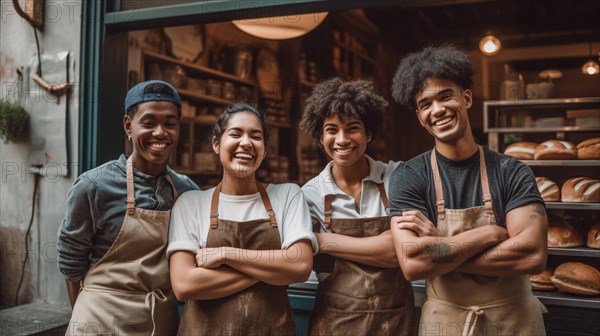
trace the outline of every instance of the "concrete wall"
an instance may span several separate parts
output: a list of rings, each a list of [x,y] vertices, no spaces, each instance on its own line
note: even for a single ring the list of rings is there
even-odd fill
[[[34,177],[28,170],[29,144],[0,144],[0,240],[1,246],[0,271],[0,305],[7,306],[14,305],[17,285],[19,281],[22,262],[29,250],[29,261],[25,271],[26,277],[20,291],[19,304],[30,302],[43,302],[60,305],[69,305],[64,280],[56,266],[56,241],[57,231],[64,215],[67,191],[77,173],[79,92],[81,21],[82,6],[80,0],[45,0],[44,29],[38,32],[41,53],[51,53],[66,50],[70,52],[69,77],[74,85],[69,94],[67,117],[67,139],[71,171],[69,177],[58,177],[54,175],[39,178],[37,197],[33,201]],[[11,0],[0,0],[0,98],[17,100],[15,90],[19,81],[17,68],[25,74],[31,57],[36,53],[36,43],[33,28],[16,13]],[[34,98],[35,104],[54,104],[44,92],[23,92],[20,99],[23,105]],[[25,237],[34,201],[35,209],[29,240],[29,247],[25,249]]]

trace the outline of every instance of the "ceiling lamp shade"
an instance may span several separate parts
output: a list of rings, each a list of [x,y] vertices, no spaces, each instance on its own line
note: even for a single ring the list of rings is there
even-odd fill
[[[501,42],[497,37],[492,34],[489,33],[481,39],[479,43],[479,48],[483,55],[490,56],[497,54],[500,51],[501,47]]]
[[[313,13],[295,15],[268,17],[252,19],[238,20],[233,21],[234,25],[241,30],[249,34],[260,38],[272,40],[280,40],[289,39],[301,36],[311,31],[323,22],[328,13],[326,12]]]
[[[592,45],[590,41],[589,46],[589,53],[590,59],[582,66],[581,70],[583,74],[588,75],[595,75],[599,73],[600,73],[600,68],[599,64],[592,59]]]

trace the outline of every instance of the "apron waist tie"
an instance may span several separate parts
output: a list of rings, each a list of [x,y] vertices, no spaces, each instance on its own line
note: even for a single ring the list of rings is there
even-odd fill
[[[155,290],[146,294],[145,299],[145,307],[151,311],[151,317],[153,326],[152,335],[156,334],[155,333],[155,327],[154,310],[156,303],[157,299],[159,303],[167,302],[167,298],[164,294],[160,289],[155,289]]]
[[[462,336],[472,336],[475,330],[475,327],[479,316],[485,314],[484,309],[488,309],[500,307],[518,299],[520,295],[515,296],[499,300],[488,303],[482,305],[464,306],[447,301],[430,297],[426,298],[428,300],[445,305],[450,307],[468,311],[468,314],[464,324],[463,329]]]

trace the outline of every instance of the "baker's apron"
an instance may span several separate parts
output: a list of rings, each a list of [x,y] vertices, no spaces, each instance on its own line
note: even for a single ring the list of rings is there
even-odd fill
[[[264,282],[259,282],[254,285],[241,291],[222,298],[210,300],[186,301],[183,312],[178,335],[295,335],[295,326],[291,308],[287,295],[287,286],[281,286],[271,285]],[[212,197],[210,218],[211,224],[207,237],[206,248],[212,248],[225,246],[251,250],[281,250],[281,241],[276,218],[268,196],[263,185],[257,182],[258,189],[269,218],[240,222],[218,219],[218,207],[221,184],[216,187]],[[255,253],[246,257],[251,258],[256,257]]]
[[[503,277],[494,277],[468,274],[457,272],[452,272],[426,280],[426,292],[427,298],[422,307],[419,331],[419,335],[545,335],[542,313],[546,312],[544,305],[532,294],[530,283],[527,275]],[[479,146],[481,181],[484,205],[465,209],[445,209],[441,179],[438,170],[435,149],[431,152],[431,163],[435,188],[438,220],[437,228],[442,236],[453,236],[465,231],[486,225],[496,225],[483,149]],[[462,253],[468,253],[468,245]]]
[[[67,335],[174,335],[177,329],[178,319],[177,301],[172,293],[167,259],[165,252],[167,242],[171,211],[158,211],[135,208],[134,183],[131,155],[126,163],[127,183],[127,208],[120,232],[108,251],[88,272],[82,282],[82,287],[75,303]],[[167,179],[171,185],[176,199],[177,193],[168,174]]]
[[[316,296],[315,308],[312,314],[309,329],[309,335],[404,335],[411,336],[416,333],[413,290],[410,282],[406,280],[400,268],[381,268],[335,257],[332,270],[316,269],[322,272],[331,272],[329,276],[319,283]],[[389,216],[366,218],[331,218],[331,206],[333,195],[326,195],[324,202],[324,226],[330,232],[359,238],[376,236],[391,228]],[[388,201],[383,184],[377,184],[384,207],[388,208]]]

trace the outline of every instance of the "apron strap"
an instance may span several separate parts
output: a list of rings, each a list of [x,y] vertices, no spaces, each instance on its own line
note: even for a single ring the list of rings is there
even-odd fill
[[[276,228],[277,226],[277,222],[275,214],[272,208],[272,205],[269,198],[265,188],[259,181],[256,182],[262,201],[264,206],[269,216],[270,222],[272,227]]]
[[[384,177],[384,173],[382,173],[381,176],[382,183],[378,183],[376,184],[379,190],[380,196],[385,209],[387,210],[389,207],[389,203],[387,195],[385,189],[384,183],[383,181]]]
[[[478,318],[478,317],[485,314],[485,309],[489,309],[501,307],[515,301],[520,301],[521,295],[510,297],[488,303],[480,305],[468,306],[468,307],[460,305],[447,301],[430,297],[425,300],[430,300],[435,303],[442,304],[454,308],[468,311],[467,317],[463,326],[462,336],[473,336]]]
[[[495,217],[493,211],[492,199],[484,154],[482,146],[478,146],[480,161],[480,180],[482,191],[485,212],[490,219],[491,223],[495,223]],[[432,176],[434,180],[438,220],[443,220],[445,217],[445,205],[441,180],[438,168],[435,147],[431,153],[431,158]]]
[[[256,181],[256,184],[266,211],[268,214],[271,225],[276,228],[277,224],[276,216],[269,198],[265,188],[259,181]],[[211,202],[211,208],[210,219],[211,229],[216,229],[218,226],[218,211],[219,197],[223,183],[219,183],[214,190]]]
[[[127,197],[126,201],[127,205],[127,214],[131,215],[134,212],[135,206],[134,181],[132,159],[132,155],[130,155],[126,162],[127,190]]]
[[[480,174],[482,193],[483,194],[484,208],[486,213],[490,219],[491,223],[495,223],[495,218],[493,210],[492,198],[489,183],[489,179],[487,173],[487,169],[482,146],[479,146],[480,160]]]
[[[145,299],[145,308],[151,311],[151,316],[153,327],[152,334],[150,335],[155,335],[155,322],[154,313],[156,302],[157,301],[160,303],[166,302],[167,298],[164,294],[160,289],[155,289],[155,290],[146,294]]]
[[[218,225],[218,209],[219,197],[221,190],[222,185],[220,182],[215,188],[215,189],[212,196],[211,204],[210,221],[211,229],[216,229]]]
[[[441,180],[441,176],[439,173],[436,156],[436,151],[434,147],[431,152],[431,159],[432,177],[434,181],[435,195],[436,201],[437,213],[438,221],[444,220],[445,216],[445,205]]]
[[[333,198],[333,194],[326,194],[324,200],[324,225],[327,230],[330,228],[331,222],[332,207],[331,206]]]

